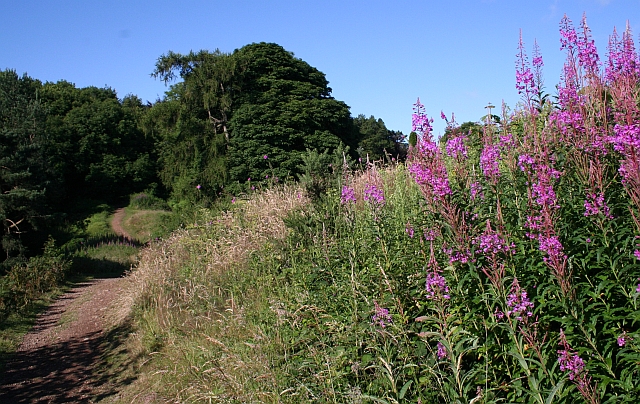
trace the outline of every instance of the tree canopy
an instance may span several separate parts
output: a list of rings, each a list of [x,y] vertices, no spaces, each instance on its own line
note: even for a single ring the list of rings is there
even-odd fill
[[[167,82],[174,80],[179,76],[183,81],[172,86],[161,106],[157,115],[154,111],[149,127],[155,127],[162,145],[163,180],[176,196],[184,196],[190,193],[185,187],[201,186],[198,192],[218,193],[225,185],[243,184],[250,178],[257,179],[273,176],[281,178],[294,177],[299,174],[302,155],[308,149],[335,149],[340,145],[357,146],[357,136],[352,129],[349,107],[345,103],[334,99],[324,74],[275,43],[253,43],[229,53],[203,51],[182,55],[170,52],[159,58],[153,75]]]

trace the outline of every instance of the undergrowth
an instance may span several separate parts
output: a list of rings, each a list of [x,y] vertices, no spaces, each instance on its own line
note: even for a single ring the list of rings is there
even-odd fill
[[[124,391],[126,397],[155,392],[164,400],[182,402],[215,402],[540,403],[636,403],[640,397],[639,261],[640,207],[640,64],[629,29],[621,38],[612,34],[607,63],[601,65],[585,19],[577,33],[566,16],[561,23],[561,43],[568,56],[555,105],[543,91],[540,50],[534,46],[532,70],[520,40],[516,80],[524,101],[513,114],[504,105],[499,121],[490,113],[478,131],[466,132],[442,114],[448,124],[446,141],[433,140],[430,120],[418,100],[412,122],[417,135],[407,163],[384,167],[368,163],[362,171],[353,174],[346,166],[339,184],[322,184],[324,195],[311,202],[292,187],[256,193],[219,216],[202,209],[193,225],[146,249],[137,268],[129,276],[130,287],[121,306],[131,308],[138,333],[131,339],[148,357],[140,379]]]

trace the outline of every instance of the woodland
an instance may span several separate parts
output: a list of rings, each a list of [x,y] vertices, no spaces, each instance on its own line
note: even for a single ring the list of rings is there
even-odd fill
[[[164,199],[176,212],[196,205],[207,207],[217,200],[231,197],[265,182],[297,180],[304,176],[322,178],[318,162],[338,150],[350,157],[378,160],[387,156],[402,159],[406,157],[407,145],[401,132],[389,130],[381,119],[362,116],[352,117],[347,104],[333,98],[324,74],[275,43],[253,43],[229,53],[205,51],[183,55],[171,52],[159,57],[152,75],[169,85],[165,97],[149,104],[132,94],[119,98],[114,88],[78,88],[68,81],[44,82],[8,69],[0,72],[0,216],[3,224],[1,273],[42,253],[44,244],[52,237],[58,247],[74,239],[73,224],[79,219],[77,214],[100,204],[126,204],[133,193]]]

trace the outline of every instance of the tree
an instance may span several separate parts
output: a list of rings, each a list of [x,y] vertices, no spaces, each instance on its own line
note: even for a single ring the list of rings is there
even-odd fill
[[[373,115],[366,119],[364,115],[360,115],[353,119],[353,124],[359,141],[357,150],[361,158],[368,158],[372,160],[379,160],[384,159],[386,155],[404,160],[408,150],[408,146],[405,142],[405,137],[401,132],[388,130],[382,119],[376,119]]]
[[[64,187],[61,198],[62,203],[79,196],[101,199],[113,199],[142,189],[149,183],[155,181],[155,167],[153,153],[153,141],[145,137],[138,126],[145,109],[140,99],[134,96],[126,96],[121,102],[117,97],[116,92],[109,88],[90,87],[79,89],[64,80],[56,83],[46,83],[42,89],[42,100],[47,109],[46,130],[51,140],[56,146],[52,152],[52,164],[56,172],[61,173],[64,179]]]
[[[250,179],[263,179],[268,175],[285,178],[299,175],[303,154],[307,149],[332,150],[343,144],[352,146],[356,143],[351,129],[349,109],[344,103],[333,99],[325,75],[276,44],[261,43],[248,45],[229,54],[204,51],[182,55],[170,52],[160,57],[153,75],[167,82],[174,80],[179,76],[183,81],[172,86],[163,101],[155,103],[145,127],[158,135],[162,165],[161,176],[165,185],[170,188],[175,198],[213,196],[230,184],[240,184]]]
[[[43,131],[45,112],[38,97],[38,93],[41,83],[26,76],[19,77],[14,70],[0,71],[0,219],[3,225],[2,248],[7,259],[26,253],[24,238],[29,239],[47,214],[45,195],[47,187],[52,183],[53,177],[47,167],[46,156],[48,141]]]

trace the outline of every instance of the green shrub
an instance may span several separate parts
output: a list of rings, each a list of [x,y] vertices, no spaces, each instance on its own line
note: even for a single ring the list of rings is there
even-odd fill
[[[71,263],[55,246],[55,241],[51,237],[45,245],[43,255],[31,258],[27,261],[12,267],[0,281],[0,321],[4,320],[11,311],[20,311],[43,295],[60,285],[70,267]]]

